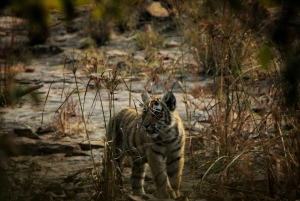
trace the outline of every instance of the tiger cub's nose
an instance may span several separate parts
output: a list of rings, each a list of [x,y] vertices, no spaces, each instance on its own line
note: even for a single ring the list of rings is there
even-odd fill
[[[150,125],[142,125],[142,129],[145,131],[147,131],[150,127]]]

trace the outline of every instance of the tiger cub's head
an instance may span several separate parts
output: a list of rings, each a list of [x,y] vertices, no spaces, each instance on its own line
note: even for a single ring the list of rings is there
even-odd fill
[[[146,131],[149,137],[153,138],[157,137],[160,133],[164,132],[163,130],[167,128],[171,125],[172,119],[171,113],[176,109],[176,99],[173,93],[169,91],[164,94],[163,94],[161,98],[151,98],[146,90],[142,93],[142,99],[144,103],[143,107],[142,116],[142,124],[141,126],[144,131]]]

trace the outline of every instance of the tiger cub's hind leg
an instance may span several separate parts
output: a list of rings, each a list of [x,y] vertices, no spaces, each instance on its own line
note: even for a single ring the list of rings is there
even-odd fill
[[[145,170],[145,163],[141,160],[139,160],[139,159],[135,161],[133,157],[132,159],[132,177],[131,175],[132,183],[132,190],[134,195],[145,195],[143,184],[144,184]]]

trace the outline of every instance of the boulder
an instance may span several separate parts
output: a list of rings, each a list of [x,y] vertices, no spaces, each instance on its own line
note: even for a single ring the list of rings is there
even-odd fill
[[[90,141],[86,140],[84,141],[80,143],[79,142],[79,146],[80,146],[82,150],[88,150],[93,149],[104,148],[104,143],[105,142],[96,140],[92,140]]]
[[[153,2],[149,4],[146,8],[147,13],[151,15],[153,17],[161,17],[159,18],[169,17],[170,14],[169,13],[167,9],[162,6],[160,2]]]
[[[24,125],[24,127],[14,128],[14,133],[19,136],[24,137],[30,138],[33,139],[39,139],[38,135],[35,134],[29,126]]]

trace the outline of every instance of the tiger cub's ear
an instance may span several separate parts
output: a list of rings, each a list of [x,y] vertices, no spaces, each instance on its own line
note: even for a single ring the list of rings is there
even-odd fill
[[[150,96],[147,91],[143,91],[141,95],[142,99],[142,100],[144,103],[151,98],[150,97]]]
[[[162,95],[162,99],[166,104],[170,111],[174,111],[176,108],[176,99],[174,95],[171,91],[170,91],[166,92],[166,93]]]

